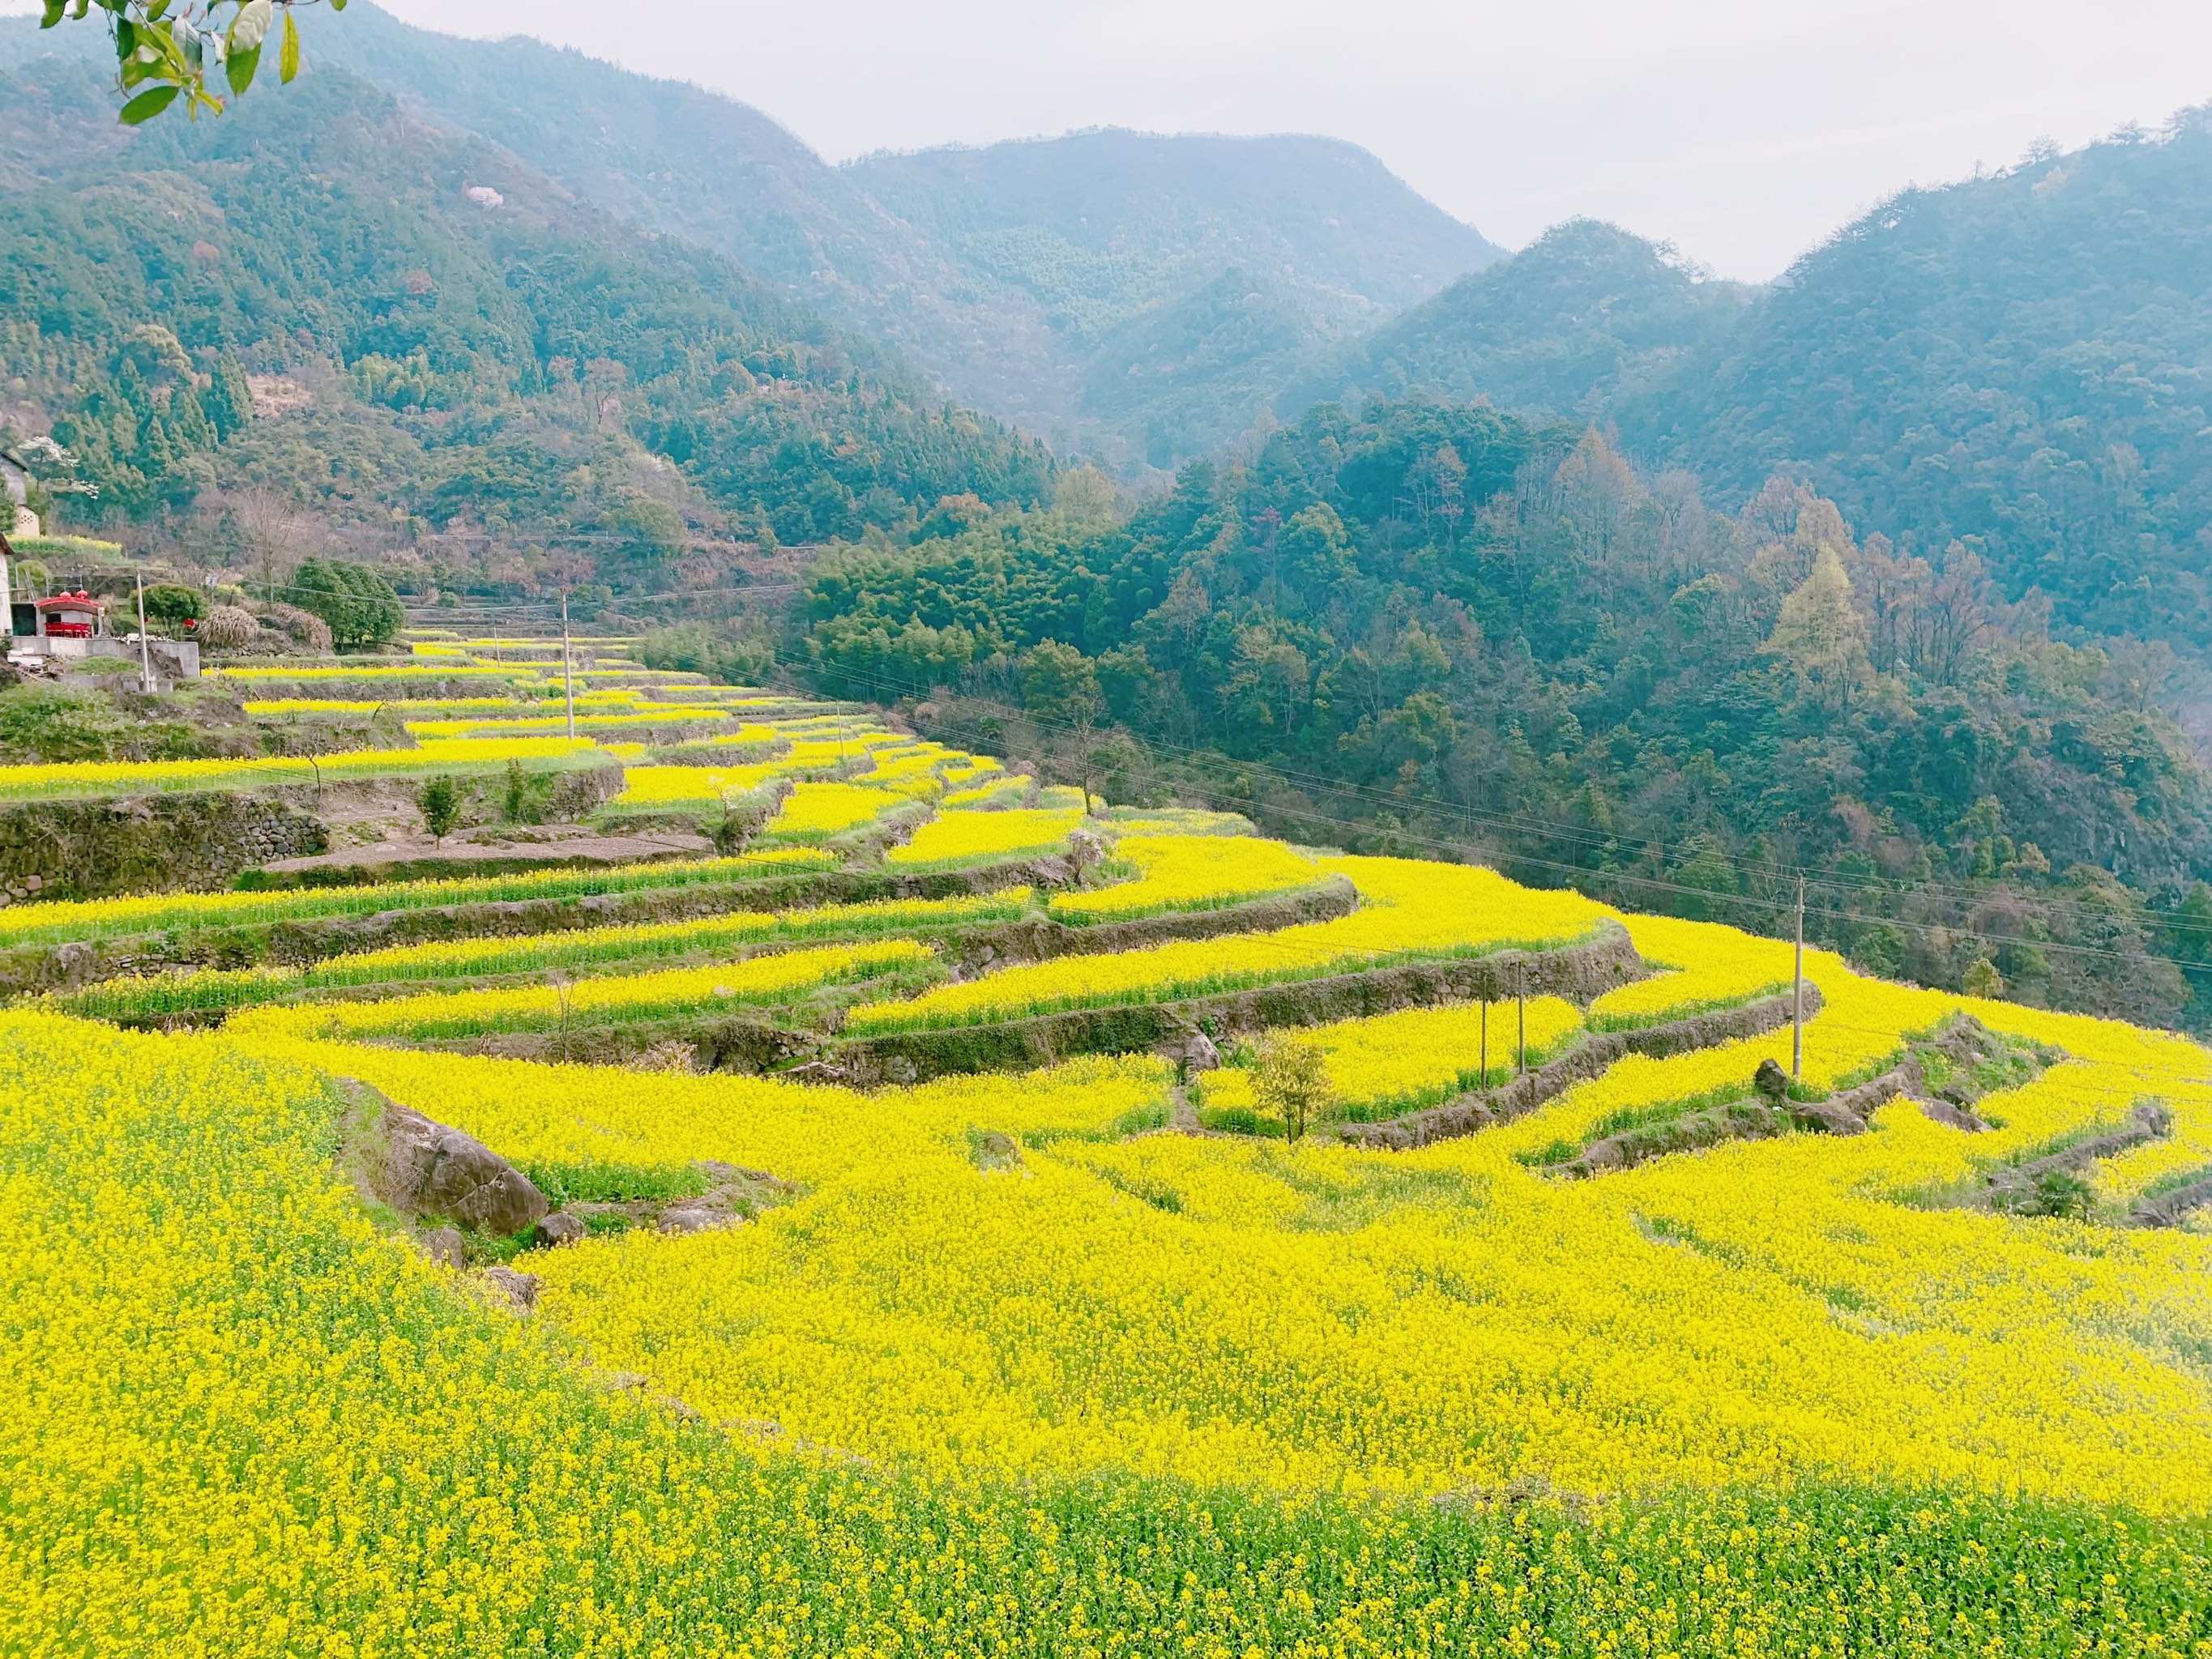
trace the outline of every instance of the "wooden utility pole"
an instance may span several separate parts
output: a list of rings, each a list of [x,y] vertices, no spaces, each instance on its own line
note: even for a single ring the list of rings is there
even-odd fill
[[[1802,970],[1806,882],[1802,873],[1797,885],[1795,935],[1793,1009],[1793,1048],[1792,1077],[1802,1079],[1803,974]]]
[[[1518,1070],[1524,1076],[1527,1072],[1526,1013],[1526,962],[1524,957],[1516,966],[1517,1018],[1518,1021]]]
[[[575,737],[572,662],[568,616],[568,591],[564,588],[562,597],[562,614],[564,685],[567,720],[567,737],[572,744]]]
[[[151,696],[154,688],[150,668],[150,656],[143,600],[143,578],[142,570],[136,574],[137,622],[142,658],[142,690],[148,695]]]
[[[1488,1085],[1487,1046],[1488,1000],[1480,1002],[1480,1087],[1486,1089]]]

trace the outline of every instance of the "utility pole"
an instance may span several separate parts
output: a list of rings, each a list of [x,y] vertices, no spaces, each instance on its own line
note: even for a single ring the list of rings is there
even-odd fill
[[[1803,971],[1803,945],[1806,884],[1804,877],[1801,874],[1798,881],[1796,909],[1793,1007],[1793,1050],[1792,1077],[1802,1079]]]
[[[564,689],[566,706],[568,738],[573,743],[575,738],[572,663],[568,616],[568,592],[564,586],[562,597],[562,613]]]
[[[1518,1022],[1518,1067],[1520,1073],[1525,1076],[1528,1069],[1526,1033],[1526,957],[1516,964],[1517,1017]]]
[[[1488,1000],[1480,1002],[1480,1087],[1485,1089],[1488,1087],[1487,1044]]]
[[[136,574],[137,622],[142,658],[142,690],[149,696],[154,689],[150,668],[150,657],[143,601],[143,577],[141,570]]]

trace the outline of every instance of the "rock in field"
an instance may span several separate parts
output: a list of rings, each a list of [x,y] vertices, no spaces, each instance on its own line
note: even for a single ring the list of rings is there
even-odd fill
[[[505,1267],[494,1267],[486,1270],[483,1277],[486,1283],[519,1313],[530,1313],[534,1308],[540,1283],[537,1276],[519,1272]]]
[[[356,1106],[349,1131],[349,1156],[356,1182],[372,1196],[411,1217],[438,1217],[470,1230],[496,1235],[512,1235],[544,1218],[550,1206],[527,1177],[473,1138],[349,1079]]]
[[[552,1246],[578,1241],[587,1236],[588,1229],[585,1222],[577,1217],[562,1212],[556,1211],[544,1216],[537,1222],[532,1231],[532,1243],[541,1246]]]

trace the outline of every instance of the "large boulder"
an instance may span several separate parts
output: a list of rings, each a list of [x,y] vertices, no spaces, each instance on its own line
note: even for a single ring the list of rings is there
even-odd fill
[[[356,1182],[371,1195],[410,1218],[438,1218],[473,1231],[495,1235],[512,1235],[534,1224],[549,1213],[549,1203],[526,1176],[473,1138],[391,1099],[364,1085],[346,1081],[356,1102],[349,1136]]]

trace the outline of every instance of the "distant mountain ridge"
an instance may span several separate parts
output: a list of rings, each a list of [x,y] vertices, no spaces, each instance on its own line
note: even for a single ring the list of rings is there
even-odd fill
[[[1483,398],[1516,410],[1594,418],[1621,398],[1664,382],[1686,351],[1727,333],[1754,304],[1759,289],[1747,284],[1698,278],[1657,245],[1607,223],[1578,218],[1552,228],[1528,248],[1454,284],[1343,348],[1290,390],[1279,413],[1291,414],[1322,398],[1352,395],[1396,398],[1416,392],[1457,401]]]
[[[309,64],[345,67],[445,120],[488,137],[599,207],[727,254],[783,293],[904,352],[953,398],[1121,469],[1171,465],[1237,436],[1254,413],[1253,390],[1278,383],[1309,350],[1348,337],[1503,252],[1410,189],[1367,152],[1333,138],[1162,136],[1116,131],[878,156],[834,167],[761,111],[699,88],[649,77],[529,39],[474,41],[417,29],[359,0],[313,33]],[[100,44],[90,29],[40,33],[26,20],[0,20],[0,64],[60,46],[82,53]],[[1167,337],[1208,329],[1197,356],[1224,370],[1219,392],[1163,368],[1159,337],[1144,325],[1155,313]],[[1203,298],[1232,270],[1276,324],[1255,337],[1246,309]]]
[[[948,403],[893,351],[840,329],[715,252],[638,228],[580,199],[484,137],[416,121],[386,93],[331,65],[276,97],[253,96],[219,120],[118,128],[106,75],[86,61],[43,58],[0,74],[0,153],[16,159],[16,188],[0,198],[0,418],[54,432],[75,453],[101,511],[118,509],[143,526],[264,489],[385,550],[434,529],[507,552],[436,579],[536,580],[562,545],[592,547],[586,567],[621,584],[659,581],[691,539],[809,542],[914,526],[946,495],[1024,505],[1050,496],[1054,463],[1038,442]],[[250,376],[284,386],[283,408],[243,409]]]
[[[2195,111],[2155,140],[2128,136],[1943,188],[1901,192],[1762,288],[1701,278],[1659,246],[1607,224],[1571,220],[1510,258],[1407,189],[1367,152],[1324,138],[1169,137],[1114,131],[826,162],[773,120],[737,101],[526,40],[465,42],[407,27],[361,0],[313,38],[313,64],[352,67],[429,119],[482,137],[612,216],[726,254],[769,289],[915,365],[949,396],[1134,477],[1220,450],[1267,416],[1289,422],[1314,404],[1425,397],[1599,424],[1644,463],[1692,469],[1723,502],[1785,472],[1838,501],[1855,522],[1940,562],[1954,545],[1986,562],[2008,599],[2044,594],[2061,630],[2160,637],[2197,658],[2212,653],[2212,120]],[[78,123],[30,86],[10,108],[0,190],[24,189],[126,142],[111,125]],[[61,49],[90,61],[100,42],[89,27],[40,33],[28,18],[0,20],[0,64]],[[248,110],[299,94],[256,91]]]
[[[2161,638],[2200,658],[2212,649],[2212,109],[2186,112],[2157,140],[2129,135],[1949,186],[1905,191],[1842,230],[1773,283],[1755,289],[1692,277],[1652,243],[1611,226],[1571,221],[1261,394],[1287,420],[1314,402],[1425,396],[1595,422],[1647,463],[1688,466],[1724,500],[1746,498],[1777,471],[1804,479],[1863,524],[1940,562],[1954,544],[1986,561],[2009,598],[2045,594],[2062,629]]]
[[[945,249],[969,279],[1041,308],[1064,367],[1055,390],[1080,431],[1088,424],[1142,441],[1146,461],[1162,466],[1235,437],[1256,410],[1253,396],[1322,343],[1350,337],[1504,254],[1477,232],[1418,198],[1368,152],[1337,140],[1309,137],[1164,136],[1109,128],[1060,137],[870,156],[841,167],[881,207]]]

